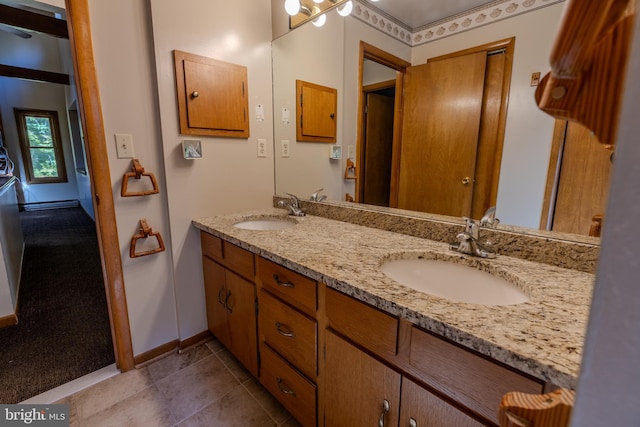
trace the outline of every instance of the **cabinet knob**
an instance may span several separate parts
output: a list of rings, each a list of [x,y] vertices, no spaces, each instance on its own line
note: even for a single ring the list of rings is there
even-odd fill
[[[417,423],[415,419],[414,418],[410,418],[409,423],[409,427],[417,427]]]
[[[191,97],[193,98],[197,98],[199,96],[199,92],[198,91],[194,91],[191,93]]]
[[[468,185],[471,181],[470,177],[467,176],[462,179],[462,184],[464,185]]]
[[[389,412],[390,408],[390,405],[388,400],[384,399],[383,402],[383,409],[378,423],[378,427],[385,427],[385,415]]]

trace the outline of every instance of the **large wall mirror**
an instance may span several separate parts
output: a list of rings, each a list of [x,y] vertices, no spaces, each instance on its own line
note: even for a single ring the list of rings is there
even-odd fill
[[[479,216],[488,203],[497,205],[497,215],[504,224],[520,227],[527,232],[542,229],[553,229],[548,213],[553,207],[549,200],[550,188],[557,185],[559,173],[556,169],[550,174],[550,164],[558,160],[558,125],[554,119],[539,110],[534,99],[533,73],[549,70],[549,55],[564,6],[564,2],[555,2],[493,23],[420,44],[394,38],[357,16],[342,17],[330,12],[325,27],[305,25],[277,36],[272,42],[273,62],[275,173],[276,194],[292,193],[305,198],[322,187],[329,200],[344,201],[348,195],[370,205],[395,206],[408,210],[451,215],[452,221],[463,215]],[[486,71],[488,63],[500,63],[500,72],[510,71],[509,79],[496,78],[500,83],[495,99],[508,105],[501,114],[499,108],[494,123],[484,127],[499,133],[501,146],[490,148],[491,157],[486,174],[495,181],[485,184],[487,197],[481,206],[473,207],[459,195],[450,202],[461,207],[460,211],[419,205],[436,188],[402,189],[402,181],[414,183],[423,178],[401,175],[397,164],[414,160],[422,155],[415,151],[402,156],[393,153],[393,144],[382,149],[378,159],[366,159],[362,144],[367,125],[360,122],[363,96],[370,95],[396,116],[385,125],[377,118],[375,124],[388,129],[369,129],[370,133],[387,140],[394,139],[393,120],[398,127],[398,114],[407,120],[407,110],[398,109],[396,92],[397,68],[361,53],[363,44],[388,54],[415,67],[475,48],[486,46],[479,67]],[[337,144],[342,146],[342,160],[330,159],[331,148],[328,144],[295,142],[295,118],[286,115],[295,112],[295,82],[296,78],[331,87],[338,91]],[[348,158],[356,162],[359,180],[344,180],[344,170]],[[439,188],[438,177],[455,168],[453,164],[441,162],[439,174],[426,179]],[[462,127],[463,121],[454,115],[444,118],[453,130]],[[371,180],[378,188],[367,193],[367,175],[373,169],[376,177]],[[467,177],[474,179],[471,173],[456,172],[462,188]],[[558,230],[565,232],[557,237],[572,239],[566,232],[587,235],[583,230]],[[463,97],[451,102],[462,108],[468,99]],[[418,202],[407,202],[407,195],[419,193]],[[412,102],[437,95],[420,93]],[[468,70],[469,64],[456,64],[453,69]],[[365,10],[367,2],[357,3],[355,10]],[[283,140],[290,149],[285,157],[282,152]],[[274,14],[278,13],[278,2],[274,2]],[[435,168],[418,164],[417,168]],[[446,69],[442,73],[460,72]]]

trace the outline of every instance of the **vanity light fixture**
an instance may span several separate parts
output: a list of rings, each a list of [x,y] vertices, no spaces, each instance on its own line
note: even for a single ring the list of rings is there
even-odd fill
[[[337,7],[337,12],[344,17],[348,16],[353,11],[353,4],[351,0],[284,0],[284,6],[285,10],[290,16],[290,28],[295,28],[310,20],[315,26],[320,27],[326,23],[326,12]]]
[[[349,0],[341,6],[340,5],[337,9],[338,14],[344,17],[350,15],[353,9],[353,4],[351,0]]]

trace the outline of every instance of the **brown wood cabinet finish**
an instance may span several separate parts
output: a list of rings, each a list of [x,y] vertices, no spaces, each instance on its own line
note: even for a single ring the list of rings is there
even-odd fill
[[[260,381],[283,405],[303,426],[308,427],[316,426],[316,386],[302,375],[297,372],[291,365],[266,345],[264,343],[261,347],[261,357],[262,363]]]
[[[503,395],[511,391],[520,391],[530,393],[544,393],[544,383],[530,378],[482,357],[434,335],[414,327],[411,331],[411,339],[409,359],[411,366],[416,368],[421,380],[457,401],[473,411],[492,421],[497,423],[497,415],[496,410]]]
[[[260,301],[259,324],[261,339],[301,371],[309,378],[315,378],[317,374],[317,325],[315,319],[310,318],[279,300],[263,289],[260,293]]]
[[[398,319],[372,307],[366,305],[350,297],[332,289],[326,288],[326,311],[329,327],[358,343],[369,350],[391,356],[396,355],[397,345]]]
[[[476,427],[484,425],[466,414],[407,378],[402,378],[400,420],[399,426],[407,427],[412,425],[411,421],[412,419],[418,427]]]
[[[240,138],[249,138],[248,80],[246,67],[176,50],[173,50],[180,128],[180,134]]]
[[[335,89],[299,80],[296,80],[296,135],[297,141],[308,142],[336,142],[337,116],[337,90]]]
[[[320,417],[322,425],[327,427],[344,426],[398,426],[401,378],[400,374],[331,332],[327,331],[326,336],[325,359],[325,369],[326,375],[323,392],[325,408],[324,417]],[[384,401],[388,401],[388,409],[384,409]]]
[[[258,258],[258,274],[264,288],[268,289],[272,293],[293,306],[311,316],[315,316],[317,308],[317,282],[305,276],[263,258]]]

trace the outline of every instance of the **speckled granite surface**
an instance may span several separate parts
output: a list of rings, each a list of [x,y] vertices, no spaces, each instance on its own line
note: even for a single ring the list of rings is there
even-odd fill
[[[315,279],[392,314],[396,315],[515,368],[562,387],[576,388],[594,277],[592,274],[502,255],[493,260],[473,258],[450,251],[446,243],[401,234],[310,215],[293,219],[298,222],[295,227],[283,230],[257,231],[235,228],[233,224],[247,219],[268,216],[287,216],[282,209],[270,209],[240,214],[202,218],[193,221],[194,226]],[[472,265],[511,280],[529,295],[529,302],[510,306],[489,306],[452,302],[407,288],[387,277],[379,268],[383,260],[391,258],[410,258],[419,256]]]
[[[496,229],[481,229],[481,236],[493,245],[500,254],[587,272],[595,272],[600,249],[599,238],[547,231],[499,224]],[[464,227],[462,219],[453,217],[346,202],[334,201],[327,203],[314,203],[302,201],[303,210],[309,214],[404,234],[447,243],[455,241],[455,237]],[[274,208],[281,198],[277,196],[274,199]]]

